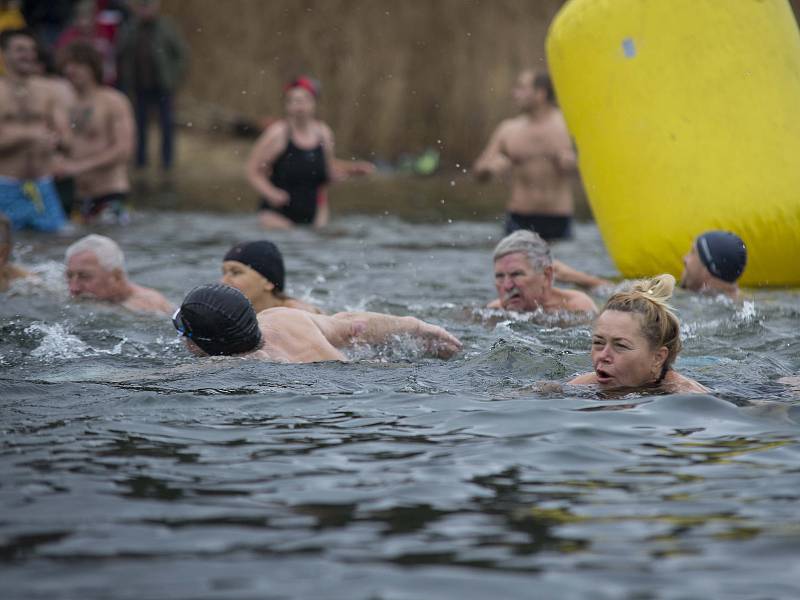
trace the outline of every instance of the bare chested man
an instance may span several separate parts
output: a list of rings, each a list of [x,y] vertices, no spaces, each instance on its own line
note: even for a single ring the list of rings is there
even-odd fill
[[[111,239],[102,235],[91,234],[77,241],[66,249],[66,277],[70,293],[74,297],[90,298],[120,305],[134,312],[166,314],[170,314],[174,307],[163,295],[153,289],[138,285],[128,279],[125,269],[124,256],[119,246]]]
[[[0,32],[0,47],[6,67],[6,75],[0,79],[0,211],[7,215],[15,229],[26,227],[43,231],[57,231],[64,226],[66,219],[52,179],[52,160],[61,137],[66,134],[66,121],[54,87],[42,78],[34,75],[37,67],[37,51],[35,39],[27,29],[17,29]]]
[[[173,325],[187,341],[187,345],[192,352],[199,355],[239,355],[271,362],[300,363],[347,360],[340,349],[360,343],[371,344],[382,343],[397,335],[409,335],[421,341],[429,353],[445,358],[451,356],[461,349],[461,342],[443,329],[415,318],[365,312],[339,313],[332,316],[314,314],[296,309],[282,307],[263,310],[257,315],[246,297],[237,289],[221,284],[210,284],[195,288],[188,293],[181,306],[173,315]]]
[[[76,43],[66,48],[62,60],[63,72],[75,90],[76,99],[69,112],[69,120],[72,133],[68,156],[57,162],[55,169],[58,176],[75,176],[77,196],[80,200],[82,218],[87,223],[101,217],[103,221],[124,222],[127,218],[124,202],[129,191],[128,162],[133,154],[135,129],[132,108],[126,96],[111,87],[102,84],[102,57],[92,46],[82,43]]]
[[[520,111],[518,116],[503,121],[494,132],[487,146],[474,164],[475,175],[481,181],[511,171],[511,196],[506,208],[506,234],[521,229],[534,230],[547,241],[566,238],[571,235],[571,224],[574,207],[569,173],[576,167],[576,158],[564,120],[555,103],[554,92],[548,74],[525,70],[519,76],[513,90],[513,97]]]
[[[534,311],[540,309],[547,313],[564,312],[576,312],[597,313],[597,307],[591,298],[584,293],[576,290],[562,289],[553,286],[557,261],[552,260],[548,244],[536,233],[525,230],[519,230],[503,238],[497,245],[493,254],[495,282],[498,298],[489,303],[488,307],[520,312]]]

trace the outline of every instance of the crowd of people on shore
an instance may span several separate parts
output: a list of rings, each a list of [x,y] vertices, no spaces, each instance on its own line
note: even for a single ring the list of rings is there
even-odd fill
[[[66,228],[70,218],[86,224],[97,222],[124,224],[129,218],[126,206],[130,191],[129,164],[132,160],[138,169],[147,166],[148,133],[150,112],[156,108],[162,135],[161,168],[166,177],[174,164],[174,93],[187,72],[187,48],[178,30],[166,16],[160,14],[158,0],[133,0],[126,2],[103,0],[82,0],[76,3],[27,3],[3,2],[4,23],[14,25],[0,31],[0,52],[4,73],[0,80],[0,209],[10,220],[14,229],[28,228],[45,232],[57,232]],[[54,21],[57,12],[61,19],[60,25]]]
[[[125,223],[129,163],[146,164],[148,108],[158,106],[162,128],[162,168],[168,172],[174,161],[172,94],[185,72],[185,45],[170,21],[159,14],[158,0],[131,0],[132,15],[112,39],[110,63],[92,25],[96,5],[84,2],[73,27],[58,36],[58,65],[64,78],[43,75],[41,43],[29,28],[11,28],[0,33],[5,74],[0,80],[0,290],[31,274],[11,261],[11,230],[25,228],[51,232],[64,228],[72,203],[61,198],[72,185],[78,204],[74,211],[85,225],[99,220]],[[677,280],[667,274],[615,288],[601,308],[581,289],[559,287],[564,283],[591,291],[611,292],[614,284],[553,259],[548,241],[570,239],[574,209],[570,179],[578,161],[547,73],[524,69],[512,90],[520,114],[501,123],[474,164],[473,173],[479,181],[510,175],[511,190],[506,208],[505,233],[492,254],[496,297],[486,307],[501,311],[586,315],[593,318],[591,354],[593,371],[570,380],[573,385],[591,384],[604,388],[657,388],[669,392],[706,392],[708,388],[674,370],[674,363],[681,350],[680,323],[668,304]],[[237,243],[223,256],[221,281],[193,288],[176,308],[159,292],[129,280],[122,249],[109,237],[91,233],[68,246],[65,255],[66,280],[71,296],[106,302],[137,312],[169,316],[191,352],[200,355],[235,355],[280,362],[345,361],[344,347],[360,343],[377,344],[399,335],[415,336],[429,353],[446,359],[461,350],[461,342],[444,329],[409,316],[401,317],[368,312],[327,315],[317,307],[286,295],[282,253],[270,240]],[[284,86],[285,116],[268,126],[256,141],[246,165],[246,179],[260,199],[259,220],[264,229],[287,229],[297,226],[325,227],[330,217],[326,190],[333,181],[374,171],[371,163],[336,159],[333,130],[315,116],[321,85],[311,77],[299,76]],[[710,231],[699,234],[686,253],[680,286],[694,292],[739,298],[738,281],[748,260],[745,245],[734,232]]]

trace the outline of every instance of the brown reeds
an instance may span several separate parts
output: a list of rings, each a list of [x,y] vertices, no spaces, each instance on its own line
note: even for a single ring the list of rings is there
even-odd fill
[[[500,119],[514,112],[509,99],[509,88],[521,67],[544,67],[544,39],[547,27],[564,0],[295,0],[163,0],[163,10],[177,21],[192,49],[191,73],[183,92],[184,98],[255,120],[280,116],[282,111],[281,90],[284,81],[299,73],[311,73],[323,82],[320,115],[335,131],[339,156],[379,157],[391,160],[404,152],[417,152],[427,147],[438,147],[450,163],[471,163]]]

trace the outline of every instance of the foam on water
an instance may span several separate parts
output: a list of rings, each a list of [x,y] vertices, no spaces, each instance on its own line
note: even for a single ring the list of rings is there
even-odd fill
[[[416,316],[447,328],[462,339],[465,351],[449,361],[423,357],[418,342],[404,336],[380,347],[354,347],[350,363],[272,364],[244,359],[196,358],[187,353],[167,318],[138,315],[97,303],[69,300],[63,281],[63,241],[23,235],[21,261],[34,264],[43,284],[17,287],[0,303],[0,512],[0,565],[3,569],[3,597],[17,598],[404,598],[522,599],[537,595],[548,598],[800,598],[795,565],[800,546],[800,424],[800,396],[779,378],[800,375],[800,294],[785,290],[749,290],[743,303],[676,292],[674,300],[684,327],[685,348],[676,367],[714,389],[713,395],[669,396],[599,394],[589,386],[538,386],[539,381],[563,382],[589,368],[590,322],[539,314],[515,315],[483,308],[494,296],[490,256],[501,229],[494,223],[410,224],[394,219],[353,217],[320,234],[305,230],[269,233],[285,254],[288,288],[305,299],[316,299],[327,312],[364,309]],[[129,271],[136,282],[157,288],[176,303],[194,285],[218,280],[221,257],[234,242],[265,237],[252,217],[158,213],[112,233],[126,250]],[[556,258],[607,278],[615,274],[594,226],[578,225],[576,239],[554,246]]]

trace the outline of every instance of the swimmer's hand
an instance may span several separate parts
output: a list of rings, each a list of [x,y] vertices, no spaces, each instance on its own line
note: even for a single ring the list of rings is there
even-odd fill
[[[276,188],[267,194],[265,194],[265,198],[270,205],[275,208],[281,207],[286,205],[289,203],[290,197],[288,193],[284,189]]]
[[[459,352],[462,348],[462,342],[443,328],[420,321],[418,327],[417,334],[423,341],[428,352],[440,358],[448,358]]]
[[[559,394],[564,392],[564,387],[561,383],[553,381],[541,381],[536,383],[532,386],[535,391],[546,394]]]

